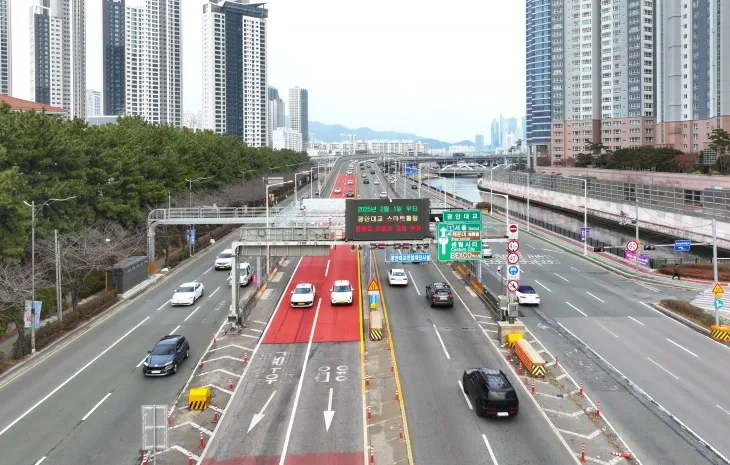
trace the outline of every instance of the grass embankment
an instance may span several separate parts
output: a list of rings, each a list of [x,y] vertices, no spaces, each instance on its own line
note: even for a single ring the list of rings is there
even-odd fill
[[[715,324],[714,315],[701,308],[684,301],[676,299],[663,299],[659,304],[664,308],[687,319],[700,326],[709,330],[711,326]],[[721,323],[729,323],[721,314]]]

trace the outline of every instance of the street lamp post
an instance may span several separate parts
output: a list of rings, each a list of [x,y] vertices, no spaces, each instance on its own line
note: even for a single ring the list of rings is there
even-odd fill
[[[313,173],[315,169],[313,166],[309,171],[310,175],[310,183],[309,181],[310,187],[310,199],[314,198],[313,197]],[[318,173],[318,178],[319,176],[319,171]]]
[[[506,201],[506,207],[505,224],[509,226],[509,195],[505,194],[495,193],[492,194],[500,197],[504,197]]]
[[[580,178],[576,177],[565,177],[568,179],[572,179],[577,180],[583,182],[584,186],[584,223],[583,230],[585,233],[583,236],[584,252],[584,256],[587,256],[587,240],[588,236],[587,223],[587,179]],[[638,202],[637,204],[637,242],[638,240]],[[639,254],[637,250],[637,257]],[[638,271],[638,265],[636,269]]]
[[[297,190],[297,184],[296,179],[298,175],[306,174],[306,172],[295,172],[294,177],[294,194],[295,208],[298,209],[299,207],[299,202]]]
[[[212,178],[212,176],[208,177],[201,177],[194,179],[185,179],[189,184],[189,208],[192,208],[192,184],[199,181],[207,180]]]
[[[35,224],[36,206],[35,201],[28,202],[24,201],[23,203],[31,208],[31,288],[31,306],[30,310],[31,314],[31,355],[36,354],[35,341]],[[54,198],[48,200],[37,206],[40,210],[45,206],[55,202],[61,202],[71,200],[76,198],[76,196],[72,196],[67,198],[61,199]]]
[[[270,227],[269,210],[269,188],[288,184],[294,181],[285,181],[280,183],[268,184],[265,187],[265,191],[266,213],[266,226],[267,232]],[[267,253],[266,272],[267,276],[270,266],[270,247],[267,243]]]

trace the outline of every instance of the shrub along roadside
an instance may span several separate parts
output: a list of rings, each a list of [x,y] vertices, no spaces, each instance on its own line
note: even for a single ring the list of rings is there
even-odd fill
[[[715,324],[714,316],[704,310],[685,301],[674,299],[665,299],[660,301],[660,305],[666,309],[687,319],[709,330],[711,325]]]
[[[710,263],[690,263],[686,264],[679,264],[679,268],[680,278],[701,279],[711,281],[714,279],[713,270],[713,265]],[[718,279],[722,282],[730,282],[730,264],[718,264]],[[666,264],[661,266],[657,269],[661,274],[672,276],[674,272],[674,264]]]

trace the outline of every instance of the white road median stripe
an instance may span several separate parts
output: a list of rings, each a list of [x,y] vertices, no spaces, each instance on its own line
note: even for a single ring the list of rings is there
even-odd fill
[[[112,393],[109,393],[101,399],[82,419],[81,421],[84,421],[88,419],[93,413],[106,399],[112,395]]]
[[[435,324],[433,324],[433,327],[440,342],[445,354],[447,359],[450,359],[450,356],[447,350],[440,334],[439,333]]]
[[[560,278],[561,280],[562,278],[565,282],[569,282],[569,280],[568,280],[557,273],[553,272],[553,274]]]
[[[582,315],[587,317],[588,315],[570,303],[568,302],[565,303],[575,310],[582,314]]]
[[[470,410],[473,410],[473,407],[468,396],[464,391],[464,388],[461,380],[458,380],[457,382],[463,395],[468,406]]]
[[[111,350],[134,331],[144,324],[150,317],[148,316],[122,336],[110,345],[80,369],[36,403],[2,430],[0,430],[0,436],[1,436],[23,419],[34,411],[46,401],[73,380],[85,370]]]
[[[482,434],[483,440],[488,450],[488,452],[492,461],[493,465],[498,465],[495,455],[488,440],[486,436],[486,434]]]
[[[170,302],[170,300],[168,300],[158,308],[155,310],[158,311],[166,307]]]
[[[649,362],[650,362],[668,374],[673,377],[677,380],[679,380],[679,377],[678,377],[662,366],[656,362],[651,359],[652,358],[647,358]]]
[[[44,456],[36,462],[35,465],[39,465],[46,460],[46,458],[48,457]]]
[[[217,288],[211,293],[209,297],[211,297],[221,288],[219,287]]]
[[[551,292],[551,290],[546,286],[537,280],[534,280],[535,282],[536,283],[542,287],[549,292]]]
[[[202,306],[197,306],[183,321],[185,322],[193,316],[201,307]]]
[[[641,322],[637,320],[631,316],[628,316],[628,318],[641,325],[644,326],[644,323]]]
[[[587,291],[585,291],[587,294],[599,301],[603,303],[605,303],[605,301],[599,298],[593,294]]]
[[[699,358],[699,356],[693,352],[679,344],[668,338],[666,340],[681,349],[692,355],[697,358]]]

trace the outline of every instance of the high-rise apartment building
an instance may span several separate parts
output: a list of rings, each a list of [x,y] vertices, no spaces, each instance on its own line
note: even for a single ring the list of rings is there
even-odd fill
[[[40,5],[31,6],[31,31],[30,38],[31,60],[31,70],[30,77],[33,100],[66,109],[73,117],[85,119],[86,87],[85,4],[85,0],[41,0]]]
[[[709,137],[715,128],[730,130],[730,49],[730,0],[662,0],[656,4],[656,37],[657,49],[656,72],[657,111],[656,144],[670,146],[683,151],[697,153],[709,148]]]
[[[491,124],[490,135],[490,146],[493,148],[499,148],[501,141],[500,134],[501,136],[500,128],[500,124],[497,119],[493,119]]]
[[[269,146],[273,148],[273,133],[276,129],[285,127],[285,112],[284,103],[280,96],[277,88],[269,87],[268,90],[268,132]]]
[[[308,91],[297,86],[289,90],[289,129],[298,132],[302,134],[302,142],[303,150],[307,150],[309,141],[308,122]]]
[[[212,130],[220,134],[229,134],[254,147],[266,146],[269,141],[267,48],[266,44],[268,11],[262,3],[237,2],[222,0],[204,4],[202,20],[203,38],[203,128]]]
[[[93,90],[91,89],[87,89],[86,94],[86,106],[87,118],[89,117],[102,116],[102,95],[100,91]]]
[[[167,124],[177,127],[181,126],[182,108],[181,95],[182,91],[181,58],[180,0],[127,0],[125,10],[125,39],[124,43],[125,61],[125,114],[143,117],[147,121],[154,124]]]
[[[479,134],[475,135],[475,149],[478,153],[484,150],[484,137],[482,134]]]
[[[103,63],[103,115],[123,115],[125,110],[126,73],[125,68],[125,0],[103,0],[102,9]]]
[[[0,0],[0,94],[10,95],[12,92],[12,56],[10,6],[10,0]]]
[[[523,122],[523,129],[526,146],[530,155],[548,155],[549,149],[551,124],[551,100],[552,96],[551,55],[552,44],[551,39],[551,0],[526,0],[526,116]]]

